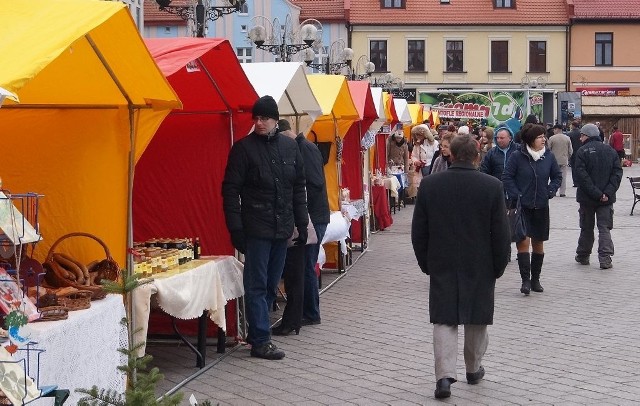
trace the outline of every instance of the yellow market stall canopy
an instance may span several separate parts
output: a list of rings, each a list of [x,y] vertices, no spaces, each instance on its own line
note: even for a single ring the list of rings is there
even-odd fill
[[[3,61],[0,65],[0,86],[18,96],[20,103],[7,99],[0,110],[0,123],[3,151],[0,172],[5,187],[14,193],[35,192],[46,195],[40,204],[40,228],[45,240],[38,245],[36,256],[42,260],[53,241],[66,233],[80,231],[97,235],[105,242],[120,265],[124,266],[127,243],[131,230],[130,217],[130,199],[134,162],[142,153],[165,116],[174,108],[181,108],[181,104],[148,52],[125,5],[119,2],[76,0],[32,0],[28,1],[0,0],[0,13],[3,22],[0,26],[0,53]],[[69,244],[82,244],[81,248],[67,246],[80,256],[95,259],[105,255],[101,248],[80,241]]]

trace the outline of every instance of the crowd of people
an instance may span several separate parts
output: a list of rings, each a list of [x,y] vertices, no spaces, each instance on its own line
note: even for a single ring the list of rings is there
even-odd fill
[[[556,196],[565,197],[568,173],[571,166],[579,215],[580,234],[577,245],[575,259],[579,264],[588,265],[595,240],[594,227],[598,229],[598,261],[601,269],[612,268],[613,244],[610,231],[613,227],[613,206],[622,176],[621,160],[625,155],[618,150],[622,137],[617,128],[606,143],[599,125],[572,123],[572,131],[566,136],[561,125],[544,127],[533,114],[515,135],[507,126],[469,131],[469,127],[450,128],[438,141],[440,148],[434,152],[430,169],[423,177],[418,189],[411,232],[412,243],[419,268],[430,277],[429,294],[430,323],[434,324],[433,335],[436,383],[435,398],[448,398],[451,394],[451,384],[457,381],[456,369],[458,325],[464,326],[464,353],[467,384],[475,384],[484,378],[485,370],[481,363],[488,344],[487,326],[493,322],[495,282],[503,273],[511,255],[511,241],[516,243],[518,267],[522,281],[520,292],[529,297],[531,291],[539,293],[545,291],[540,282],[544,258],[544,242],[549,239],[551,222],[549,201]],[[524,232],[517,237],[506,211],[518,208],[518,217]],[[446,165],[437,163],[438,159],[446,159]]]

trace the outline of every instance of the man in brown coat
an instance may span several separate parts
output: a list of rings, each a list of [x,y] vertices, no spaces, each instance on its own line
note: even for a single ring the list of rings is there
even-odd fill
[[[458,326],[464,324],[464,351],[467,384],[477,384],[483,377],[485,372],[481,362],[488,344],[487,325],[493,324],[495,282],[503,273],[509,259],[510,243],[510,231],[506,214],[502,182],[494,177],[477,171],[474,163],[479,153],[476,141],[469,135],[456,135],[451,142],[452,163],[448,170],[425,177],[419,187],[412,224],[412,242],[417,261],[422,271],[430,276],[429,301],[430,322],[434,324],[433,336],[436,380],[435,398],[445,398],[450,396],[450,385],[456,381],[457,344]]]

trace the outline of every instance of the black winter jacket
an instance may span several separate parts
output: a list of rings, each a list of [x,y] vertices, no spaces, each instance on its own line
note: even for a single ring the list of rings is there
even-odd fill
[[[511,142],[505,153],[504,151],[500,149],[497,145],[489,150],[483,159],[479,168],[480,171],[495,177],[501,179],[504,168],[509,157],[517,148],[516,143]]]
[[[578,187],[576,194],[576,198],[577,202],[596,206],[613,204],[616,200],[616,192],[620,185],[623,173],[619,156],[614,149],[610,146],[601,142],[599,138],[592,137],[586,140],[584,144],[575,155],[574,181]],[[609,197],[607,202],[600,202],[601,194],[605,194]]]
[[[330,221],[330,212],[328,200],[322,155],[316,145],[307,139],[300,133],[296,138],[304,163],[304,167],[307,193],[307,203],[309,215],[313,224],[328,224]]]
[[[254,132],[233,145],[230,152],[222,185],[223,205],[227,227],[231,233],[241,231],[247,236],[269,239],[287,239],[292,235],[294,226],[307,228],[308,216],[306,201],[305,181],[302,158],[296,141],[278,133],[271,137],[258,135]]]

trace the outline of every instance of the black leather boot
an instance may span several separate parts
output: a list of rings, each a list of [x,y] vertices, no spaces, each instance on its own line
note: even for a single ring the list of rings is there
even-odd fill
[[[516,254],[522,281],[520,292],[528,296],[530,294],[531,286],[531,265],[530,252]]]
[[[535,292],[542,292],[544,290],[539,281],[544,257],[544,253],[532,253],[531,258],[531,289]]]

